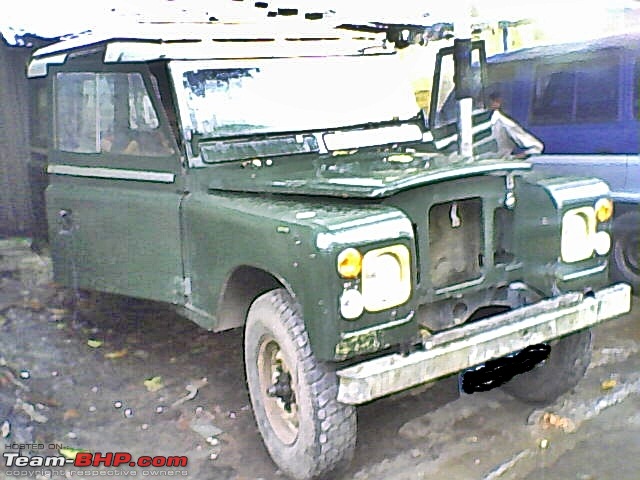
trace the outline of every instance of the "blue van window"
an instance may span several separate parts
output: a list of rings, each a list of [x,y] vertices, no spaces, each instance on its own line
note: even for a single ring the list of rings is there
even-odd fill
[[[582,122],[616,120],[618,115],[618,69],[617,65],[603,66],[600,68],[590,68],[578,73],[576,87],[576,104],[575,121]]]
[[[535,123],[554,123],[567,122],[571,120],[573,115],[573,105],[575,89],[575,74],[570,71],[557,71],[542,74],[538,78],[536,84],[536,89],[533,108],[533,119]]]
[[[618,118],[619,80],[619,69],[616,56],[605,59],[600,58],[596,61],[586,61],[545,65],[541,66],[537,69],[531,123],[537,124],[584,123],[614,120]]]

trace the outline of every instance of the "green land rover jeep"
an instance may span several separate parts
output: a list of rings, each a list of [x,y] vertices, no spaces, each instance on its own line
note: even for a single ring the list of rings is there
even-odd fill
[[[442,153],[450,132],[428,128],[395,53],[373,34],[338,31],[292,35],[267,33],[251,34],[237,25],[210,25],[175,34],[142,25],[134,38],[82,35],[36,50],[27,73],[45,83],[50,94],[47,211],[55,277],[62,284],[165,302],[208,330],[244,328],[246,377],[256,421],[271,457],[286,474],[300,480],[327,474],[352,458],[356,439],[356,405],[446,376],[459,373],[463,390],[470,393],[502,384],[514,396],[533,402],[549,401],[574,386],[583,375],[590,357],[590,327],[630,310],[630,289],[626,284],[607,286],[611,202],[607,185],[596,179],[541,179],[530,176],[528,162]]]

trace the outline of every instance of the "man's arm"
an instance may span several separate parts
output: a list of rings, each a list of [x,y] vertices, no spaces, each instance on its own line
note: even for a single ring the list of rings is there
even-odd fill
[[[516,122],[498,111],[494,111],[492,118],[492,122],[495,128],[502,129],[503,133],[507,135],[512,142],[522,151],[516,156],[527,156],[535,154],[540,154],[544,150],[544,146],[542,142],[530,133],[525,130]]]

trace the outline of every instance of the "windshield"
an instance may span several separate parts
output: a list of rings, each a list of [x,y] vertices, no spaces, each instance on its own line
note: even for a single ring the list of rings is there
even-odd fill
[[[419,110],[413,92],[394,55],[377,55],[356,57],[293,58],[280,59],[172,62],[171,69],[176,87],[183,127],[206,137],[219,137],[262,133],[319,130],[376,122],[407,120],[415,116]]]

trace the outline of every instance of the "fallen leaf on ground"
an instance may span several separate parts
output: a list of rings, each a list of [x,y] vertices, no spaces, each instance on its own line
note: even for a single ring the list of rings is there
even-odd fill
[[[31,419],[31,420],[35,421],[39,423],[44,423],[48,421],[47,417],[37,412],[34,406],[18,398],[16,402],[16,406],[23,410]]]
[[[63,456],[68,459],[75,460],[76,457],[78,453],[84,452],[88,452],[89,451],[85,449],[81,449],[70,447],[64,447],[60,449],[59,448],[59,453]]]
[[[558,415],[551,413],[547,412],[542,416],[541,421],[543,428],[548,428],[552,427],[559,428],[568,433],[575,431],[576,426],[574,422],[569,418]]]
[[[33,404],[39,404],[43,405],[47,407],[59,407],[60,403],[57,399],[48,397],[43,397],[42,395],[34,394],[33,393],[26,396],[25,400]]]
[[[52,319],[55,320],[59,320],[65,317],[69,312],[67,309],[57,308],[48,308],[48,312],[52,315]]]
[[[123,357],[127,355],[128,351],[129,350],[125,348],[123,349],[111,352],[105,353],[104,357],[107,359],[118,359]]]
[[[26,391],[30,390],[27,385],[26,385],[19,380],[17,376],[11,368],[5,363],[1,363],[0,366],[3,367],[0,371],[0,385],[5,385],[10,383]]]
[[[610,380],[606,380],[601,383],[601,389],[604,390],[609,390],[617,386],[617,380],[613,379],[608,379]]]
[[[40,311],[44,309],[44,306],[40,300],[35,298],[31,298],[27,303],[28,308],[35,311]]]
[[[75,409],[70,409],[65,411],[63,415],[63,419],[66,421],[70,419],[76,418],[80,417],[80,413]]]
[[[104,342],[100,340],[93,339],[89,339],[87,342],[87,345],[92,348],[98,348],[102,346]]]
[[[162,377],[160,376],[154,376],[154,377],[147,379],[143,382],[144,385],[148,391],[153,392],[157,391],[164,387],[164,385],[162,382]]]
[[[175,401],[172,405],[173,409],[178,406],[187,401],[191,400],[197,396],[198,390],[204,386],[208,383],[207,378],[204,378],[189,384],[185,387],[188,393],[188,394],[181,398]]]

